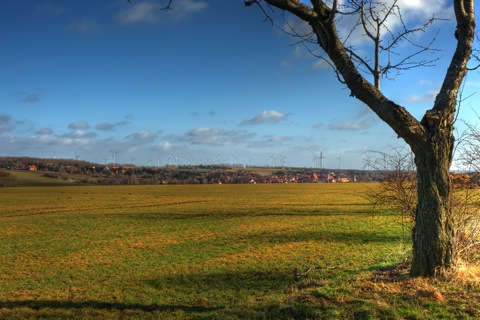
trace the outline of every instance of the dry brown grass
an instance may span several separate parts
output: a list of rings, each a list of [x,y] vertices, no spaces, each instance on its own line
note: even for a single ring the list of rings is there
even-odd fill
[[[415,278],[411,278],[408,273],[410,265],[405,263],[400,265],[383,269],[375,273],[361,282],[362,291],[368,295],[373,295],[380,304],[384,302],[381,296],[390,296],[394,295],[408,300],[433,301],[444,303],[450,298],[454,298],[457,292],[468,292],[480,289],[480,265],[476,264],[462,265],[451,269],[442,275],[435,278],[425,278],[419,277]],[[446,293],[447,288],[455,288],[455,290],[449,290]]]
[[[457,285],[463,287],[467,289],[480,289],[480,263],[473,263],[467,264],[463,263],[459,263],[456,267],[449,270],[443,275],[443,280],[448,283]]]

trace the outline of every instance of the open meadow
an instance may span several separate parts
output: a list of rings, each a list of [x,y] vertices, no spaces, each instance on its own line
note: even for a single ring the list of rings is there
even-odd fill
[[[474,319],[480,315],[478,288],[466,288],[456,283],[449,285],[423,279],[408,279],[408,270],[400,264],[408,255],[409,235],[398,222],[397,216],[372,212],[372,208],[363,197],[367,185],[347,184],[188,185],[162,186],[63,186],[0,188],[0,260],[0,319],[338,319]]]

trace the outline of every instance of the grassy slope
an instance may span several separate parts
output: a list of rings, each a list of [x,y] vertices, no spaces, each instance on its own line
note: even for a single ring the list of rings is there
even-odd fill
[[[2,231],[0,241],[0,318],[122,319],[157,318],[167,319],[306,318],[344,319],[355,318],[468,318],[480,315],[480,308],[475,301],[480,297],[478,289],[471,288],[467,295],[462,287],[454,286],[437,288],[433,282],[407,279],[403,269],[379,269],[392,266],[403,257],[402,232],[394,216],[372,215],[363,197],[364,186],[356,184],[306,184],[299,185],[116,186],[50,187],[3,188],[0,193]],[[443,299],[434,296],[439,289]]]
[[[72,181],[68,181],[56,178],[45,177],[42,172],[32,171],[8,170],[5,171],[17,177],[16,181],[15,186],[35,186],[39,187],[48,186],[64,186],[73,185]]]

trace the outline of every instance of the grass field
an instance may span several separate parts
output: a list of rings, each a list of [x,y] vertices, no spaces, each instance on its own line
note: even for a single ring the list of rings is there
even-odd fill
[[[408,236],[404,234],[394,215],[371,214],[371,208],[363,197],[366,186],[359,184],[276,184],[269,185],[105,186],[16,187],[0,189],[0,221],[2,228],[0,235],[0,319],[299,319],[474,319],[480,316],[478,287],[420,279],[408,279],[406,269],[396,266],[407,256],[404,249],[409,247]]]

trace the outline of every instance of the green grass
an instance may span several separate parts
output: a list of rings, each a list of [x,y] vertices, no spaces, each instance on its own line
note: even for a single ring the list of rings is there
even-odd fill
[[[416,287],[432,291],[435,283],[414,281],[405,277],[406,270],[390,269],[405,257],[402,231],[394,215],[371,215],[370,207],[362,195],[366,189],[360,184],[277,184],[273,185],[120,186],[38,187],[0,188],[0,221],[2,228],[0,241],[0,319],[316,319],[434,319],[439,317],[461,319],[474,318],[480,314],[476,300],[480,295],[478,289],[470,288],[467,296],[459,285],[441,288],[447,302],[416,295]],[[393,270],[399,274],[395,277],[388,276]]]

